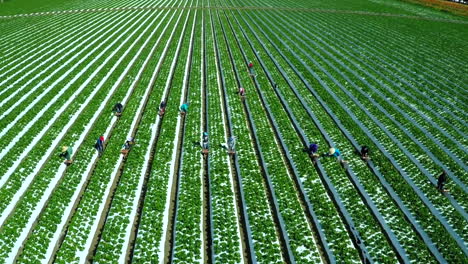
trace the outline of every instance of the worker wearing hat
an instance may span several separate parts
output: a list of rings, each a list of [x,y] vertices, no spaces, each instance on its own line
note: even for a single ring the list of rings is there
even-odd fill
[[[346,163],[347,162],[342,159],[341,153],[339,149],[336,149],[332,147],[332,148],[329,149],[329,153],[324,155],[325,156],[329,156],[336,157],[338,161],[342,163]]]
[[[182,104],[180,108],[181,114],[185,115],[187,112],[188,111],[189,103],[186,103]]]
[[[60,155],[60,157],[62,157],[66,159],[66,162],[71,162],[71,158],[73,151],[71,147],[66,146],[62,146],[61,151],[63,152]]]
[[[330,156],[339,157],[341,153],[340,152],[339,150],[334,148],[330,148],[329,150],[329,154]]]

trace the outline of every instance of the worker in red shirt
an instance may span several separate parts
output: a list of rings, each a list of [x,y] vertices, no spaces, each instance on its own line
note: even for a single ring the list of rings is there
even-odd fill
[[[253,63],[250,61],[248,65],[249,73],[249,74],[253,76],[254,74]]]

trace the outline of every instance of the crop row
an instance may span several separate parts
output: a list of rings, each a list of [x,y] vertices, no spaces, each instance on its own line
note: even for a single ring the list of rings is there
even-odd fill
[[[169,222],[170,202],[173,184],[175,163],[173,159],[177,153],[178,141],[179,137],[178,133],[182,121],[178,113],[178,108],[183,97],[181,89],[182,85],[184,65],[178,62],[182,45],[187,39],[185,38],[190,18],[193,20],[192,14],[182,11],[179,15],[176,22],[176,26],[170,38],[172,42],[172,46],[177,48],[170,48],[169,42],[166,57],[167,63],[164,63],[156,81],[154,89],[162,95],[161,100],[165,100],[167,104],[166,113],[164,116],[155,149],[154,157],[146,185],[146,191],[142,201],[143,208],[141,212],[133,253],[133,259],[138,262],[147,259],[157,261],[163,261],[165,250],[164,240],[168,235],[166,231]],[[187,16],[182,23],[184,15]],[[177,37],[177,42],[172,39]],[[171,89],[173,85],[178,87]]]
[[[271,211],[275,210],[273,214],[277,214],[277,208],[271,208],[268,202],[270,190],[267,192],[264,187],[262,176],[257,160],[256,154],[251,143],[256,131],[249,131],[246,121],[246,117],[242,105],[241,99],[237,93],[239,87],[243,87],[239,80],[241,73],[243,77],[248,76],[247,71],[243,71],[239,74],[237,67],[244,69],[246,64],[235,65],[234,60],[238,55],[232,54],[237,52],[236,48],[232,49],[228,43],[232,43],[227,37],[226,30],[219,21],[219,12],[215,12],[215,16],[213,16],[218,34],[217,47],[220,54],[220,66],[224,81],[223,90],[232,125],[232,136],[236,136],[236,157],[239,164],[240,173],[242,176],[242,187],[245,197],[245,204],[252,234],[253,248],[256,260],[260,262],[276,263],[281,261],[281,250],[278,237],[276,236],[275,225]],[[284,230],[278,232],[282,237]]]
[[[135,138],[137,143],[126,157],[125,165],[109,209],[99,241],[94,258],[98,262],[106,262],[114,260],[124,261],[128,255],[128,246],[131,242],[131,233],[135,221],[145,176],[149,166],[152,162],[151,155],[152,149],[156,139],[161,120],[157,114],[158,110],[157,106],[161,98],[161,92],[152,90],[156,76],[156,74],[151,75],[145,74],[139,84],[147,89],[148,98],[145,104],[145,110],[138,125],[138,129],[135,135]],[[168,31],[167,28],[172,24],[166,23],[162,33],[158,32],[159,37],[156,43],[160,43],[161,39],[167,38]],[[156,61],[152,55],[146,59],[145,65],[152,70]],[[158,45],[153,45],[150,53],[154,53]],[[165,22],[165,18],[162,18],[157,27],[161,26]],[[168,11],[165,16],[169,15]]]
[[[223,8],[246,5],[237,0],[221,1],[162,2],[129,0],[114,2],[113,6],[151,6],[148,10],[89,12],[20,19],[40,22],[30,41],[20,41],[32,28],[16,33],[5,24],[8,36],[0,37],[18,44],[1,48],[9,54],[7,64],[2,64],[0,100],[0,138],[6,143],[0,155],[0,260],[24,263],[35,261],[67,263],[89,261],[253,263],[384,262],[460,262],[467,256],[466,172],[465,103],[459,99],[466,92],[458,81],[443,76],[434,59],[423,60],[420,56],[440,49],[433,44],[423,51],[402,44],[412,29],[390,30],[387,36],[380,31],[383,19],[352,19],[352,14],[332,13],[328,15],[316,10],[292,11],[298,3],[256,0],[247,6],[279,5],[281,10],[246,10]],[[319,155],[332,147],[340,149],[346,165],[322,156],[316,161],[304,150],[312,142],[319,143]],[[73,164],[67,167],[57,156],[57,150],[62,144],[74,147]],[[435,187],[441,168],[448,172],[450,193],[439,193]],[[99,157],[92,145],[100,134],[105,136],[105,152]],[[200,152],[200,134],[209,133],[209,153],[204,157]],[[128,155],[120,155],[121,146],[129,136],[137,139]],[[236,155],[228,155],[225,142],[231,135],[237,138]],[[363,162],[358,153],[362,144],[371,147],[371,161]],[[124,104],[124,112],[119,119],[109,111],[117,101]],[[191,103],[187,115],[179,115],[179,106],[184,102]],[[158,116],[158,105],[163,100],[167,104],[165,116]],[[353,21],[362,21],[362,29],[341,27]],[[462,72],[459,60],[449,67],[451,73]],[[242,99],[237,93],[240,86],[246,88],[247,96]],[[439,63],[451,63],[453,55],[447,54]],[[254,63],[254,74],[249,74],[249,61]],[[404,60],[405,52],[417,53]],[[414,69],[420,63],[423,73]]]
[[[450,96],[449,92],[453,92],[458,95],[464,90],[461,80],[447,78],[447,73],[440,67],[430,67],[433,65],[442,62],[453,75],[462,74],[464,71],[460,68],[463,64],[455,54],[447,51],[451,49],[440,49],[440,46],[434,46],[431,41],[411,41],[417,39],[424,39],[427,35],[423,32],[432,31],[431,28],[436,28],[442,26],[423,22],[419,25],[425,30],[412,30],[408,32],[397,30],[388,31],[386,35],[382,34],[382,30],[377,29],[382,26],[376,26],[382,22],[371,23],[375,21],[370,20],[365,23],[370,26],[366,28],[363,32],[371,36],[377,36],[379,40],[385,38],[388,44],[383,46],[395,47],[395,61],[396,63],[403,62],[404,57],[409,67],[407,70],[421,75],[420,79],[425,82],[431,82],[438,85],[435,87],[438,92]],[[448,39],[452,37],[449,33],[443,36]],[[442,56],[433,56],[432,51]],[[412,43],[409,45],[400,45],[406,42]],[[404,56],[404,54],[415,54],[411,56]],[[448,27],[456,27],[459,25],[451,25]],[[426,48],[420,48],[423,44]],[[454,39],[454,42],[461,41]],[[454,34],[455,39],[458,36]]]
[[[329,169],[334,170],[339,170],[339,166],[334,169],[332,168],[334,165],[338,165],[335,163],[330,163],[328,164],[333,166],[332,167],[328,166]],[[273,93],[268,92],[266,93],[265,94],[267,98],[267,100],[268,102],[268,97],[272,97],[268,95],[274,95],[274,90]],[[273,114],[274,113],[278,112],[274,110],[279,109],[278,107],[271,107],[271,106],[268,108],[273,110]],[[269,76],[270,82],[274,82],[273,81],[271,78],[269,70],[266,70],[267,72],[267,76]],[[272,99],[269,103],[267,102],[267,104],[271,104],[277,101],[277,97],[276,99]],[[265,68],[264,63],[261,59],[260,62],[260,63],[265,70]],[[337,199],[338,203],[342,203],[338,201],[341,199],[336,196],[334,196],[335,198],[333,199]],[[353,224],[347,220],[346,220],[348,223],[348,225],[353,226]],[[323,176],[325,173],[324,171],[320,171]],[[274,83],[271,83],[271,86],[267,86],[265,87],[270,87],[274,85]],[[278,83],[276,84],[282,85],[282,83]],[[344,208],[340,208],[340,210],[344,210]],[[380,232],[378,231],[374,231],[374,233]],[[337,173],[335,172],[334,174],[336,175]],[[304,145],[304,142],[301,144]],[[280,80],[276,80],[274,81],[278,81]],[[369,220],[366,221],[369,222]],[[369,243],[371,243],[370,240]],[[283,134],[284,136],[284,131]]]
[[[337,123],[338,127],[345,133],[344,136],[353,138],[349,144],[343,145],[344,149],[352,150],[345,152],[347,158],[348,164],[351,168],[355,167],[357,171],[360,179],[365,179],[364,184],[368,186],[366,191],[372,196],[378,207],[380,207],[384,217],[389,220],[385,221],[391,226],[394,226],[393,230],[395,230],[397,235],[402,243],[413,248],[407,253],[413,254],[414,250],[414,246],[418,246],[418,239],[413,236],[411,238],[411,227],[405,223],[403,216],[399,213],[397,208],[388,206],[392,204],[382,189],[377,189],[376,180],[370,171],[367,171],[365,164],[355,157],[353,151],[360,151],[360,146],[352,136],[348,133],[346,129],[340,126],[340,121],[335,119],[331,111],[325,107],[326,113],[310,103],[310,108],[304,100],[298,93],[295,85],[290,85],[294,93],[288,92],[289,89],[281,90],[290,98],[297,96],[303,107],[306,109],[309,116],[303,118],[312,118],[315,124],[320,128],[323,124],[324,128],[320,129],[326,140],[326,145],[333,146],[333,141],[343,143],[341,139],[342,135],[333,122]],[[420,258],[424,256],[421,252],[413,255],[415,256]],[[334,120],[330,120],[323,117],[330,114]],[[299,86],[301,81],[298,80],[294,82]],[[400,229],[406,229],[406,232],[401,232]],[[291,75],[292,79],[297,79],[297,77]],[[276,46],[274,46],[277,51],[280,52]],[[399,218],[395,217],[400,214]],[[309,109],[313,107],[313,111]],[[334,131],[330,133],[326,131]],[[424,250],[424,246],[420,249]],[[350,177],[352,180],[354,177]]]
[[[4,80],[9,82],[6,90],[8,93],[2,94],[2,106],[5,110],[2,117],[10,113],[14,106],[18,106],[22,102],[27,102],[30,106],[26,109],[30,109],[35,105],[30,102],[37,102],[46,94],[51,90],[58,94],[65,91],[64,89],[60,90],[54,87],[66,78],[71,73],[75,71],[92,53],[93,49],[100,40],[102,41],[120,25],[119,23],[110,23],[104,27],[99,27],[99,24],[94,25],[94,30],[90,29],[89,33],[79,38],[81,45],[71,46],[58,52],[57,57],[51,56],[50,64],[48,59],[38,63],[34,61],[28,61],[34,67],[26,67]],[[20,117],[15,117],[21,113],[16,112],[11,119],[7,119],[11,124],[13,119],[17,120]],[[38,105],[37,109],[41,110],[45,107]],[[100,22],[111,21],[109,17],[108,19]],[[81,48],[82,52],[75,52]],[[16,86],[20,89],[11,89]],[[65,69],[67,65],[70,69]],[[132,14],[127,14],[125,17]],[[103,34],[105,32],[108,34]]]
[[[5,57],[3,67],[7,67],[14,64],[12,68],[20,68],[19,65],[25,65],[34,58],[43,56],[47,53],[37,51],[46,51],[49,53],[66,43],[61,43],[64,39],[68,39],[69,36],[76,35],[80,30],[90,26],[96,18],[101,18],[109,15],[114,16],[119,13],[113,13],[104,12],[97,15],[94,13],[76,13],[61,15],[50,16],[43,19],[28,18],[24,21],[26,26],[22,27],[19,31],[17,27],[11,28],[13,32],[9,35],[7,29],[1,31],[6,33],[2,35],[6,45],[2,46]],[[156,1],[139,1],[139,4],[157,5],[164,4],[161,0]],[[119,1],[123,4],[129,5],[136,4],[134,0],[127,1]],[[2,72],[1,77],[6,73],[2,67]],[[23,41],[26,36],[29,41]]]
[[[202,69],[202,34],[201,30],[202,26],[202,16],[196,11],[195,20],[195,24],[192,34],[192,48],[191,55],[187,59],[187,63],[190,63],[189,81],[186,84],[189,88],[187,97],[190,99],[190,109],[185,118],[185,133],[182,148],[179,187],[179,193],[177,201],[177,215],[175,218],[175,234],[172,257],[175,262],[185,263],[204,262],[205,257],[204,242],[204,225],[203,208],[204,204],[203,185],[204,170],[203,169],[203,159],[201,155],[199,146],[192,143],[200,140],[201,131],[203,130],[202,123],[203,116],[202,105],[203,100],[202,93],[202,89],[197,89],[203,85],[201,77]]]
[[[70,113],[76,112],[79,108],[77,107],[84,102],[82,101],[88,98],[85,95],[87,91],[89,95],[96,94],[97,90],[92,93],[84,88],[90,89],[88,84],[93,81],[92,77],[96,76],[98,72],[104,68],[103,65],[94,65],[95,69],[94,73],[91,74],[91,78],[86,79],[84,83],[77,83],[77,94],[66,102],[66,105],[57,105],[57,109],[59,106],[60,108],[55,115],[53,120],[48,122],[52,123],[60,117],[65,120],[72,116]],[[48,125],[41,131],[37,131],[38,136],[27,133],[23,131],[19,134],[27,134],[23,139],[33,141],[29,144],[28,148],[33,150],[33,152],[37,152],[38,149],[48,149],[43,146],[40,148],[34,145],[37,141],[40,144],[51,144],[47,142],[56,142],[56,140],[38,140],[40,136],[46,134],[47,130],[51,125],[46,123]],[[29,162],[23,162],[22,164],[31,168],[34,166],[40,157],[41,159],[41,155],[28,155]],[[61,132],[60,127],[54,127],[53,133],[65,133],[69,126],[74,122],[68,122],[69,125],[65,126],[67,123],[62,121],[65,128]],[[4,181],[7,187],[10,183],[10,182],[14,180],[16,174],[12,174],[8,179]],[[12,189],[10,186],[9,191],[9,195],[16,195],[15,189]],[[44,161],[44,157],[48,159],[48,155],[45,155],[37,166],[41,166],[45,160]],[[48,150],[49,154],[54,151],[54,147],[49,147]],[[76,101],[71,101],[77,97],[77,95],[84,91]],[[108,62],[112,56],[110,56],[104,61],[104,65]],[[22,173],[22,177],[24,177],[32,171]],[[67,111],[67,118],[64,117],[64,111]],[[112,55],[116,53],[116,51],[114,51],[108,55]],[[35,138],[30,136],[36,136],[35,143],[32,139]],[[57,136],[49,138],[56,139]],[[5,201],[7,201],[6,195],[4,197]],[[22,182],[24,178],[19,178]],[[23,188],[28,186],[23,184]],[[31,139],[25,137],[27,136],[31,137]],[[94,80],[94,82],[99,83],[98,81]],[[61,102],[65,104],[65,101]],[[24,152],[22,155],[24,156]]]
[[[297,253],[303,253],[299,251],[301,251],[299,248],[301,248],[301,247],[298,248],[298,251],[300,252]],[[282,138],[281,136],[280,136],[279,140],[282,141],[281,137]],[[306,256],[302,254],[302,257],[306,257]],[[297,172],[292,173],[297,175]],[[286,150],[283,150],[287,152],[288,152],[287,148]],[[295,192],[291,192],[291,190],[289,192],[293,193]],[[341,242],[343,242],[347,241],[345,240],[343,241]],[[277,132],[276,132],[277,134],[279,133]],[[287,158],[290,159],[290,157]],[[272,108],[267,108],[270,109]],[[284,132],[283,135],[284,137]],[[268,109],[267,111],[269,111]],[[307,258],[309,258],[308,256]],[[297,182],[297,179],[296,180]],[[296,238],[297,240],[297,237]]]
[[[399,65],[402,61],[407,67],[401,69],[417,76],[419,82],[425,83],[431,81],[438,83],[434,88],[442,92],[446,88],[457,93],[457,89],[463,88],[460,83],[452,82],[461,80],[450,79],[446,77],[448,71],[455,76],[462,74],[462,63],[459,57],[453,55],[460,53],[455,50],[460,49],[458,45],[460,35],[447,33],[451,31],[457,33],[457,28],[464,25],[451,24],[407,18],[399,19],[398,23],[392,23],[392,27],[388,27],[388,22],[391,18],[384,16],[358,16],[346,14],[346,11],[340,12],[341,7],[336,10],[323,11],[301,12],[290,15],[299,16],[306,21],[313,21],[321,24],[325,22],[326,26],[322,32],[327,35],[331,33],[330,27],[334,30],[346,28],[347,33],[333,35],[334,39],[347,40],[355,37],[354,32],[364,33],[362,38],[357,41],[358,45],[353,47],[356,51],[360,51],[361,56],[365,53],[377,59],[382,56],[390,56],[398,54],[390,64]],[[307,7],[311,2],[295,2],[267,1],[256,1],[258,6],[272,5],[297,7],[297,3]],[[378,43],[380,47],[389,47],[392,52],[384,53],[367,53],[367,49],[360,48],[368,43]],[[436,65],[441,62],[446,67],[430,67]],[[385,7],[379,5],[378,12],[382,12]],[[435,32],[440,35],[436,37],[437,41],[433,41]],[[446,30],[442,34],[438,30]],[[453,49],[445,48],[446,45]],[[397,12],[403,12],[400,8]],[[392,9],[391,13],[396,12]],[[453,53],[447,52],[453,50]],[[432,56],[436,54],[441,56]]]
[[[311,228],[305,216],[301,211],[304,211],[298,199],[293,181],[289,177],[288,173],[284,169],[287,165],[280,165],[283,161],[280,153],[275,142],[270,139],[275,137],[270,130],[268,132],[268,118],[265,116],[257,115],[261,113],[256,113],[254,120],[260,133],[255,133],[259,136],[260,149],[267,149],[267,151],[262,150],[260,155],[265,156],[266,164],[269,164],[263,168],[268,172],[268,170],[275,171],[270,176],[266,175],[267,181],[271,178],[271,187],[276,194],[273,194],[273,199],[277,199],[279,210],[283,216],[278,216],[284,220],[285,228],[289,234],[292,239],[287,239],[286,243],[290,244],[294,256],[289,253],[289,257],[301,262],[306,261],[317,261],[318,256],[316,247],[313,243],[313,238]],[[248,62],[243,51],[242,54],[236,54],[233,56],[238,62],[239,68],[245,68]],[[250,106],[254,109],[262,111],[261,108],[255,107],[261,105],[259,101],[252,101],[256,97],[251,97],[249,93],[247,102],[255,102]],[[247,78],[246,85],[254,91],[257,84],[251,85]],[[245,61],[239,60],[242,56]],[[245,74],[242,76],[246,77],[249,75]],[[298,218],[299,214],[303,216]]]
[[[213,244],[214,262],[222,263],[233,262],[240,262],[243,257],[241,245],[241,236],[239,210],[237,212],[233,178],[234,173],[231,162],[224,149],[218,147],[211,148],[209,156],[211,189],[213,228]],[[207,112],[209,121],[208,124],[208,131],[211,142],[227,142],[228,132],[225,131],[228,127],[221,99],[222,97],[220,78],[217,65],[216,56],[216,52],[214,44],[215,39],[214,32],[211,21],[210,10],[204,13],[205,18],[204,29],[206,31],[205,40],[207,58],[206,56],[208,107]]]

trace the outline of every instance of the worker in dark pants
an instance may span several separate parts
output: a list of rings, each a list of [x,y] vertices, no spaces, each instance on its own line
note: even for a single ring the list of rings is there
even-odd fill
[[[103,135],[101,135],[97,140],[95,144],[95,147],[98,152],[100,158],[102,156],[104,145],[103,147],[104,139]]]
[[[446,192],[450,191],[448,189],[444,189],[444,187],[446,183],[447,179],[447,175],[446,171],[444,171],[439,175],[437,183],[437,189],[441,192]]]
[[[361,152],[360,150],[361,158],[366,161],[370,159],[369,153],[370,151],[368,147],[364,145],[364,146],[361,147]]]
[[[315,141],[314,143],[311,143],[308,148],[308,153],[313,156],[315,155],[320,156],[317,153],[318,149],[318,145]]]
[[[122,112],[123,108],[123,105],[121,103],[117,103],[117,105],[116,103],[113,109],[113,111],[116,116],[120,116]]]
[[[165,100],[164,102],[163,100],[160,104],[159,109],[159,115],[162,116],[165,114],[166,104]]]
[[[244,88],[242,87],[239,88],[239,93],[238,91],[240,98],[241,96],[241,100],[244,100],[245,99],[245,95],[246,93]]]
[[[68,165],[72,163],[71,157],[73,152],[72,148],[67,146],[63,146],[62,148],[62,152],[59,156],[66,159],[65,160],[64,162],[67,166]]]
[[[318,151],[318,144],[315,142],[314,142],[310,144],[307,150],[307,151],[309,155],[313,160],[314,164],[315,164],[319,156],[321,156],[317,153]]]
[[[127,155],[130,149],[132,144],[134,144],[133,139],[133,137],[132,139],[131,137],[127,139],[122,148],[121,153],[125,156]]]

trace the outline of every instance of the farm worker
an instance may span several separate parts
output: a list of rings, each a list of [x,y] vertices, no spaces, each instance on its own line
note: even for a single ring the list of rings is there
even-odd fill
[[[128,137],[127,140],[127,142],[131,145],[135,144],[135,142],[133,137]]]
[[[248,65],[248,67],[250,75],[254,75],[253,65],[254,64],[250,61]]]
[[[361,158],[365,160],[368,160],[369,158],[369,151],[370,151],[368,147],[364,145],[364,146],[361,147],[361,152],[360,150],[361,156]]]
[[[336,157],[338,161],[342,163],[346,163],[347,162],[343,160],[341,156],[341,153],[339,149],[331,148],[329,149],[329,153],[324,156],[329,156]]]
[[[180,109],[183,114],[186,114],[187,110],[188,112],[188,108],[189,104],[188,103],[184,103],[180,108]]]
[[[66,162],[70,162],[71,161],[71,157],[73,152],[72,148],[67,146],[62,146],[62,154],[61,152],[60,157],[62,157],[66,159]]]
[[[447,179],[447,175],[446,171],[444,171],[439,175],[437,183],[437,189],[442,192],[447,192],[448,190],[443,188],[446,183]]]
[[[239,95],[241,96],[245,96],[245,89],[242,87],[240,87],[239,90]]]
[[[127,140],[124,144],[123,147],[124,150],[129,150],[130,148],[130,144],[131,146],[130,141]]]
[[[96,148],[99,154],[99,156],[101,156],[103,151],[103,146],[104,138],[102,134],[97,140],[95,144],[95,148]]]
[[[202,138],[202,147],[205,151],[206,150],[210,147],[209,146],[208,133],[206,132],[204,132]]]
[[[339,157],[341,153],[340,153],[339,149],[331,148],[329,150],[329,156]]]
[[[308,148],[309,155],[310,154],[315,156],[315,155],[319,156],[315,153],[318,151],[318,145],[315,141],[314,143],[310,144]]]
[[[113,109],[113,112],[116,113],[121,113],[123,108],[123,105],[121,103],[117,103],[117,105],[116,103]]]
[[[235,136],[231,136],[230,138],[229,136],[228,143],[228,149],[230,152],[234,152],[235,150],[236,138]]]
[[[160,104],[159,109],[161,114],[162,112],[162,115],[165,111],[166,106],[166,102],[163,100]]]

